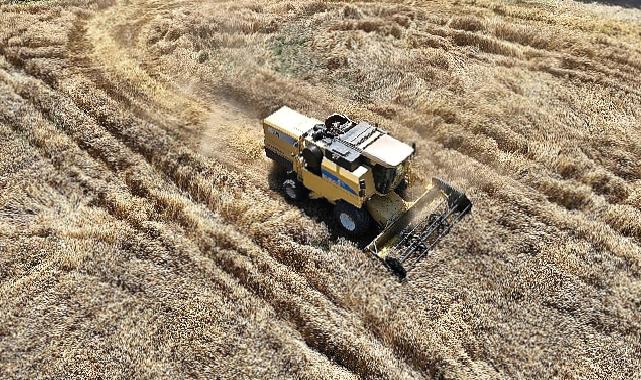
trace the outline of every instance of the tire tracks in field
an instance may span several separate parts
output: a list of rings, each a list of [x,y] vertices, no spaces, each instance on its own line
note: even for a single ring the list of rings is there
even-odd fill
[[[278,261],[282,263],[284,258],[286,266],[294,267],[292,268],[301,273],[301,266],[297,263],[300,259],[296,257],[292,257],[288,252],[300,250],[301,245],[296,242],[297,239],[290,243],[294,246],[282,247],[284,242],[281,236],[274,236],[268,232],[260,233],[253,238],[259,240],[259,246],[269,246],[272,254],[276,251],[277,255],[275,255]],[[327,297],[336,305],[336,296],[332,295],[333,289],[323,281],[323,276],[317,276],[315,271],[322,267],[325,262],[321,259],[317,259],[315,253],[309,257],[313,260],[311,269],[312,273],[308,270],[304,272],[308,281],[311,281],[312,288],[320,292]],[[122,134],[122,130],[115,125],[112,125],[109,130],[116,135],[122,142],[126,144],[132,149],[142,154],[153,166],[155,159],[151,150],[141,147],[140,143],[134,143],[139,145],[133,147],[131,142],[136,140],[136,136],[132,135]],[[180,186],[181,179],[177,178],[174,170],[167,172],[167,167],[163,170],[171,178],[175,178],[176,183]],[[196,187],[188,190],[198,199],[202,193],[202,188]],[[243,185],[239,182],[235,182],[232,186],[246,192],[250,190],[248,187]],[[95,105],[85,103],[80,106],[85,109],[94,109]],[[104,120],[105,116],[94,115],[100,123],[105,124]],[[265,194],[259,191],[255,198],[261,199]],[[130,121],[122,122],[115,123],[121,126],[130,124]],[[84,98],[76,100],[81,102],[91,97],[82,97]],[[287,234],[294,237],[298,234],[294,232]],[[211,203],[211,194],[208,200],[204,199],[207,203]],[[236,224],[240,221],[232,219],[232,223]],[[190,177],[194,177],[191,175],[186,175],[181,178]],[[82,92],[89,91],[85,87]],[[140,130],[141,126],[137,126],[136,130]],[[155,139],[159,135],[155,132]],[[168,149],[168,151],[173,151],[173,149]],[[346,310],[341,305],[341,309]],[[200,167],[201,163],[196,165]]]
[[[148,120],[161,127],[166,132],[181,137],[185,135],[189,121],[180,120],[179,116],[182,112],[175,112],[164,104],[153,103],[155,108],[151,110],[152,99],[133,85],[127,82],[121,81],[118,86],[114,86],[113,79],[107,75],[104,67],[92,64],[90,55],[94,48],[86,38],[87,28],[87,23],[95,14],[88,14],[76,13],[68,38],[66,59],[73,63],[74,69],[81,68],[77,74],[90,78],[95,86],[110,96],[113,100],[127,108],[133,115],[141,119]],[[127,66],[125,63],[131,58],[122,55],[120,65]],[[98,9],[97,13],[104,11],[108,8]],[[135,96],[128,96],[127,93],[133,93]],[[190,107],[186,105],[183,110]]]
[[[355,338],[358,334],[351,339],[346,337],[343,339],[339,339],[339,341],[333,343],[339,347],[333,348],[338,350],[338,354],[329,354],[336,358],[334,359],[340,362],[346,362],[353,361],[352,369],[361,374],[367,376],[373,376],[377,377],[381,376],[388,377],[395,377],[391,374],[398,370],[386,369],[384,368],[388,368],[387,359],[378,359],[380,360],[373,359],[381,355],[390,355],[390,353],[386,353],[378,343],[375,344],[369,343],[365,345],[360,345],[360,349],[352,344],[360,340]],[[103,161],[107,161],[115,170],[122,169],[126,169],[129,165],[125,161],[126,157],[117,158],[117,156],[107,156],[103,157]],[[328,352],[325,350],[330,349],[322,345],[326,342],[315,343],[308,339],[313,339],[315,335],[319,335],[317,334],[330,326],[324,327],[320,326],[312,329],[311,333],[307,333],[308,343],[315,347],[322,352]],[[49,106],[41,104],[42,99],[32,98],[31,100],[33,101],[46,113],[54,112],[54,114],[50,115],[55,120],[59,123],[63,124],[65,123],[64,119],[62,115],[67,116],[66,113],[56,116],[55,113]],[[300,328],[303,322],[308,319],[308,315],[304,312],[299,312],[298,320],[297,324]],[[261,285],[254,280],[254,283],[245,282],[246,284],[256,292],[263,286],[264,287],[266,285]],[[336,318],[341,314],[337,314],[333,317],[328,315],[325,319],[329,321],[337,321],[331,323],[337,323],[343,317]],[[253,250],[258,250],[254,254],[254,260],[266,255],[260,253],[261,249],[259,248],[250,248]],[[277,237],[275,241],[274,238],[275,237],[267,235],[263,236],[263,244],[266,243],[264,239],[268,238],[272,239],[272,244],[276,243],[280,243]],[[365,352],[370,352],[369,359],[362,359],[365,361],[360,361],[360,359],[354,359],[361,356]],[[321,334],[323,335],[330,336],[335,335],[339,337],[341,336],[340,330],[334,330],[334,332],[329,334]],[[328,304],[322,308],[318,310],[333,310],[331,304]],[[279,265],[275,263],[267,264],[266,268],[270,268]],[[309,296],[306,298],[301,298],[297,301],[302,304],[305,304],[305,301]],[[242,236],[239,234],[235,240],[231,239],[232,244],[236,244],[234,243]],[[366,363],[378,362],[379,364],[375,366],[371,366]],[[243,247],[233,247],[240,252],[243,252]],[[56,101],[50,104],[63,104],[64,102],[60,101]],[[362,326],[358,329],[363,333],[366,331]],[[277,273],[271,273],[271,277],[276,278]],[[232,269],[232,273],[233,272],[239,273],[237,269]],[[28,92],[20,95],[25,95],[28,97],[30,96]],[[354,324],[354,321],[349,325],[358,326],[358,324]],[[305,327],[303,324],[303,333],[305,336]],[[85,97],[89,95],[85,92],[82,92]],[[94,148],[100,150],[99,146],[94,146]],[[172,174],[175,176],[176,173],[169,173],[171,177]],[[287,280],[287,282],[297,282],[291,280]],[[351,341],[352,342],[345,345],[342,342],[346,343]],[[277,292],[272,295],[277,295],[280,293]],[[186,178],[191,178],[191,176],[187,175]],[[323,299],[322,298],[315,301],[317,302]],[[295,305],[298,303],[294,302],[293,304]],[[339,353],[343,350],[343,354]],[[254,243],[250,243],[249,242],[250,246]],[[303,290],[298,290],[299,293]],[[268,271],[266,274],[270,275]],[[313,295],[311,299],[315,298]],[[322,330],[315,330],[319,328]],[[52,92],[51,95],[55,95]],[[264,276],[265,272],[262,272]],[[312,325],[314,324],[312,321]],[[332,346],[330,343],[330,347]],[[387,373],[387,375],[383,374]],[[282,272],[281,275],[282,278]]]
[[[215,147],[203,147],[201,143],[197,150],[205,154],[210,153],[216,156],[216,160],[232,170],[237,169],[238,165],[238,158],[215,151],[216,148],[226,147],[220,140],[224,140],[226,144],[233,139],[218,133],[220,127],[210,128],[207,126],[227,119],[228,112],[218,110],[223,106],[218,106],[213,110],[187,94],[180,96],[176,92],[172,92],[176,97],[185,98],[183,107],[177,108],[193,108],[188,114],[195,120],[192,124],[199,125],[204,124],[203,131],[193,131],[193,127],[185,127],[192,122],[178,120],[177,111],[157,102],[149,96],[124,80],[118,81],[106,68],[93,62],[87,52],[91,52],[94,48],[87,38],[87,23],[90,19],[88,15],[78,15],[72,28],[69,38],[69,57],[76,67],[82,67],[82,75],[91,81],[97,89],[103,92],[114,101],[126,107],[137,119],[146,121],[162,128],[167,134],[180,140],[189,140],[194,138],[194,134],[215,134],[206,140]],[[267,165],[243,165],[244,177],[250,179],[255,176],[248,175],[248,170],[256,173],[267,172]],[[237,118],[241,118],[239,110],[231,116]],[[147,75],[148,71],[145,66],[141,66],[141,70]],[[156,81],[150,75],[147,81]],[[235,132],[241,133],[240,128],[235,128]],[[248,124],[257,120],[245,120]],[[255,185],[262,185],[261,181],[256,181]],[[215,104],[218,99],[209,100]],[[247,154],[250,152],[244,151],[238,153]],[[171,90],[164,89],[165,94]],[[152,108],[156,112],[149,112]],[[236,135],[234,139],[240,136]]]
[[[275,258],[267,260],[266,265],[260,264],[261,273],[272,279],[281,278],[280,281],[296,283],[301,282],[307,284],[295,292],[299,293],[308,286],[310,290],[318,293],[310,298],[317,302],[325,303],[324,298],[329,302],[314,314],[323,315],[322,310],[332,310],[337,306],[334,300],[335,296],[329,297],[331,289],[329,284],[322,284],[322,276],[318,276],[317,271],[323,267],[315,263],[321,261],[313,255],[308,259],[297,256],[305,246],[295,241],[282,240],[286,235],[269,231],[261,231],[262,226],[279,226],[283,222],[278,222],[278,214],[265,213],[259,208],[251,211],[262,220],[248,219],[245,212],[249,211],[250,199],[267,199],[264,193],[244,188],[242,180],[234,174],[222,174],[223,180],[219,185],[208,185],[209,181],[199,173],[198,168],[194,168],[189,165],[174,167],[173,159],[163,160],[156,162],[157,157],[148,156],[150,163],[158,168],[175,181],[178,187],[191,194],[195,200],[206,205],[215,212],[223,212],[222,216],[228,223],[246,225],[249,229],[251,240],[245,238],[240,232],[231,239],[220,235],[217,239],[226,239],[224,245],[240,253],[244,253],[256,260],[264,255],[264,258],[275,256]],[[319,345],[313,345],[316,349],[326,353],[338,361],[351,361],[350,357],[355,357],[359,356],[358,352],[371,352],[373,358],[379,356],[370,351],[370,347],[382,353],[386,352],[376,344],[368,344],[353,352],[351,344],[333,349],[325,346],[325,342]],[[365,376],[389,376],[374,372],[386,367],[385,360],[380,361],[378,366],[369,367],[368,363],[379,361],[371,359],[363,362],[356,362],[351,365],[345,364],[352,370]],[[238,275],[245,280],[248,285],[260,294],[261,290],[270,287],[269,282],[247,282],[251,278],[242,273],[250,273],[242,265],[233,270]],[[235,188],[233,197],[237,197],[239,192],[254,193],[241,199],[229,198],[226,205],[224,198],[230,197],[228,193],[219,191],[217,187],[228,188]],[[305,312],[297,311],[297,317],[299,326],[309,317]],[[291,268],[295,271],[290,273],[288,268],[274,273],[271,268],[282,266]],[[120,135],[120,140],[131,143],[133,136]],[[239,200],[242,204],[240,211],[235,213],[233,204]],[[294,213],[286,212],[291,216],[286,219],[294,221],[293,217],[300,213],[297,209]],[[299,303],[304,304],[310,299],[306,297],[298,300],[294,305]],[[332,318],[328,316],[327,320],[336,320],[337,316],[348,312],[344,310]],[[272,292],[270,298],[279,299],[279,292]],[[331,354],[327,350],[335,350],[348,352]],[[261,253],[266,245],[269,249],[270,254]],[[215,171],[225,173],[225,168],[219,167]],[[226,267],[237,262],[232,260],[226,262]],[[340,337],[343,333],[337,330],[333,333]],[[209,172],[206,176],[216,176],[216,172]],[[354,321],[347,326],[356,326],[360,325]],[[188,162],[190,154],[186,152],[185,161]],[[284,286],[290,294],[294,289]],[[310,279],[318,278],[315,283],[309,283]],[[359,327],[360,333],[365,333],[365,328]],[[139,152],[142,147],[138,146],[133,148]],[[343,325],[342,330],[351,330]],[[301,270],[305,277],[299,277]],[[116,128],[116,123],[109,128]],[[174,151],[170,147],[167,152]],[[196,177],[196,185],[192,184]],[[293,279],[285,279],[293,275]],[[292,313],[291,305],[288,312]],[[227,211],[228,206],[233,209]],[[295,231],[290,233],[299,235]],[[311,334],[310,339],[316,334]],[[135,130],[140,131],[139,126]],[[244,244],[250,246],[244,248]],[[245,244],[241,242],[247,240]],[[285,305],[281,304],[274,307]]]
[[[155,229],[146,222],[144,217],[136,217],[129,213],[117,212],[122,206],[113,203],[109,201],[110,198],[109,193],[114,191],[123,194],[127,193],[126,187],[111,191],[107,189],[110,187],[109,182],[100,181],[98,172],[93,175],[80,180],[82,186],[95,192],[97,192],[97,197],[101,199],[100,203],[116,218],[124,221],[132,226],[132,227],[141,231],[142,236],[147,236],[148,233],[153,233]],[[46,151],[47,147],[40,145],[40,149],[45,149],[44,153],[53,156],[65,156],[65,153],[72,154],[82,154],[81,152],[73,153],[73,147],[66,148],[65,150],[58,152]],[[146,239],[135,235],[131,237],[134,241],[138,241],[137,245],[144,246],[148,244]],[[46,143],[47,140],[42,140],[37,136],[29,142],[37,144],[35,145]],[[71,178],[82,178],[83,174],[73,171],[67,174]],[[226,289],[222,294],[233,294],[234,292],[233,286],[229,287],[224,287],[221,289]],[[70,159],[57,161],[60,165],[64,165],[67,162],[79,162],[71,158]],[[283,337],[292,336],[288,332],[274,334],[277,337]],[[154,255],[155,249],[159,248],[157,246],[146,251],[148,255]],[[242,297],[238,298],[233,302],[242,302],[243,299],[247,299],[247,294]],[[222,275],[219,272],[218,274],[211,279],[221,284],[220,280],[215,280]],[[92,167],[91,161],[86,161],[86,167]],[[171,251],[174,247],[166,247],[162,249]],[[100,158],[94,155],[93,159],[102,161]],[[61,166],[58,170],[68,170]],[[100,190],[101,187],[108,187],[106,189]],[[229,269],[223,268],[221,269],[229,271]],[[233,271],[225,276],[230,274],[233,276]],[[202,253],[199,253],[200,256],[207,257],[202,255]],[[221,228],[225,228],[224,226],[220,226]],[[134,194],[132,197],[136,197]],[[252,293],[250,288],[250,294]],[[108,161],[106,164],[109,165]]]

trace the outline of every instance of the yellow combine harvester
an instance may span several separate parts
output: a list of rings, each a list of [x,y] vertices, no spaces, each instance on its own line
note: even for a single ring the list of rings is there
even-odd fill
[[[380,234],[366,248],[386,263],[388,267],[402,277],[406,275],[406,263],[409,259],[413,265],[432,248],[449,230],[457,222],[471,210],[472,204],[464,193],[457,191],[447,183],[434,177],[431,186],[417,201],[407,202],[399,195],[407,185],[407,175],[414,148],[391,137],[386,131],[366,122],[354,122],[344,115],[334,114],[323,122],[303,115],[287,107],[282,107],[263,121],[266,154],[289,173],[283,183],[284,194],[292,200],[298,201],[308,198],[323,198],[335,205],[334,212],[336,220],[345,231],[355,236],[367,232],[375,222],[381,229]]]

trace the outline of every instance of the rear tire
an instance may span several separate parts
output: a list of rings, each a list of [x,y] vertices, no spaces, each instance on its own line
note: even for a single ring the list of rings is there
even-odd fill
[[[283,181],[283,192],[285,196],[289,199],[293,201],[301,201],[306,199],[308,195],[308,191],[301,182],[295,179],[290,178]]]
[[[365,208],[358,208],[344,201],[339,201],[334,208],[334,216],[337,222],[344,231],[351,235],[359,235],[367,232],[372,224],[372,219],[371,217]]]

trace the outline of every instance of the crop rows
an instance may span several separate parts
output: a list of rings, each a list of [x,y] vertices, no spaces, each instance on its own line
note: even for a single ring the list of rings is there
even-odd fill
[[[577,376],[634,377],[639,365],[641,319],[638,312],[641,247],[641,152],[638,78],[641,73],[640,27],[597,6],[521,4],[497,1],[437,2],[427,7],[392,2],[352,3],[309,1],[244,1],[229,3],[142,0],[129,2],[67,1],[0,6],[0,45],[0,250],[0,288],[0,374],[24,378],[43,371],[50,376],[166,377],[197,376],[268,378],[573,377]],[[262,155],[259,120],[284,103],[318,118],[337,111],[379,123],[400,139],[417,142],[415,193],[436,174],[467,190],[476,205],[474,210],[402,284],[333,228],[329,208],[314,200],[293,206],[276,193],[279,178]]]

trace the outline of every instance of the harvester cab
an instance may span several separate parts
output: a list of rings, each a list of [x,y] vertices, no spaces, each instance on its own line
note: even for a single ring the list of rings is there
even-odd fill
[[[266,155],[288,172],[283,184],[283,192],[290,200],[299,201],[308,197],[313,199],[322,198],[334,204],[335,220],[349,235],[356,236],[366,233],[376,224],[381,232],[365,249],[385,262],[388,267],[401,277],[438,243],[462,217],[470,212],[472,204],[465,194],[457,190],[441,179],[433,178],[431,186],[417,200],[408,202],[399,195],[408,183],[408,175],[414,148],[393,138],[385,130],[366,122],[355,122],[343,115],[335,114],[322,121],[307,117],[287,107],[282,107],[263,121]]]

